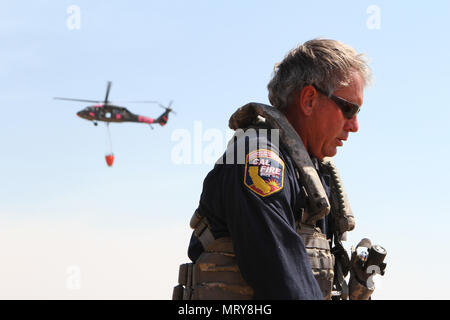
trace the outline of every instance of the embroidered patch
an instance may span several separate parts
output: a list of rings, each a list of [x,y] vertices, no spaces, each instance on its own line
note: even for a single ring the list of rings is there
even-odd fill
[[[251,190],[257,194],[264,197],[279,191],[284,187],[284,162],[275,152],[265,149],[259,149],[254,151],[253,151],[246,156],[245,169],[244,184]]]

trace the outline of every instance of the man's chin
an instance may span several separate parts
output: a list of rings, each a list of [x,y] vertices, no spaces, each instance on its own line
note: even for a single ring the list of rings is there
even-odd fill
[[[312,152],[312,155],[319,160],[321,160],[326,157],[332,157],[336,155],[337,153],[337,147],[332,147],[324,149],[320,152]]]
[[[324,156],[321,158],[326,157],[332,157],[336,155],[337,153],[337,147],[333,148],[330,148],[328,151],[327,149],[325,153],[324,151]]]

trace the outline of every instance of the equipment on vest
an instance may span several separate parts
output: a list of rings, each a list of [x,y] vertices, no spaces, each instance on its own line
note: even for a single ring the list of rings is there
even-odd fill
[[[349,284],[350,294],[350,299],[357,299],[361,300],[368,299],[375,288],[374,284],[371,277],[376,274],[384,275],[386,266],[386,263],[383,262],[388,252],[380,245],[372,245],[370,240],[364,237],[358,244],[356,248],[352,248],[352,255],[350,263],[350,280]]]
[[[333,254],[331,253],[330,246],[325,234],[321,232],[320,228],[316,228],[308,225],[304,225],[297,221],[297,226],[296,231],[302,238],[304,242],[305,248],[308,254],[309,260],[313,275],[318,283],[323,295],[324,299],[327,300],[331,299],[333,283],[335,275],[334,271],[335,265],[335,259]]]
[[[212,241],[200,256],[195,263],[180,264],[178,284],[173,291],[172,300],[224,300],[228,299],[237,300],[250,300],[253,295],[253,290],[245,281],[242,277],[237,264],[230,237],[223,237]]]
[[[364,237],[358,244],[356,248],[352,250],[352,256],[350,264],[351,269],[355,274],[360,282],[366,282],[369,277],[374,273],[379,273],[383,276],[386,265],[383,262],[387,254],[387,252],[382,246],[378,245],[372,245],[370,240]],[[377,267],[371,269],[369,267]]]
[[[366,272],[368,267],[373,265],[382,267],[379,274],[384,275],[384,271],[386,264],[384,263],[383,262],[387,254],[387,252],[384,248],[379,245],[373,245],[369,250],[368,257],[366,263]]]

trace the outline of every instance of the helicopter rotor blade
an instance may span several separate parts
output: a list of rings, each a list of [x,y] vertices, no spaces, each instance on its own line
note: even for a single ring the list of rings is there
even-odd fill
[[[107,83],[107,89],[105,98],[104,103],[104,104],[108,104],[108,99],[110,90],[112,83],[113,82],[109,81]]]
[[[94,100],[78,99],[68,98],[58,97],[54,97],[55,100],[59,100],[72,101],[82,102],[93,103],[102,103],[102,101]]]
[[[115,101],[110,103],[113,103],[111,104],[122,103],[144,103],[155,104],[159,104],[159,101]]]

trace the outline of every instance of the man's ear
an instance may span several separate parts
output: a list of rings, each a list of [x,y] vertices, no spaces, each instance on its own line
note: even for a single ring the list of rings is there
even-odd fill
[[[318,97],[318,93],[314,87],[310,85],[306,85],[301,91],[298,97],[298,103],[302,114],[306,116],[310,116],[312,114],[314,105],[315,105],[314,100]]]

